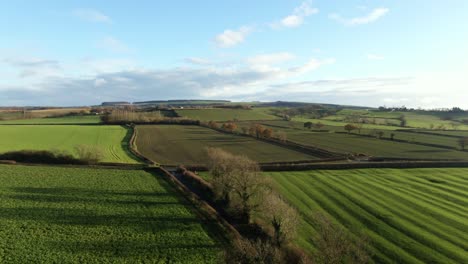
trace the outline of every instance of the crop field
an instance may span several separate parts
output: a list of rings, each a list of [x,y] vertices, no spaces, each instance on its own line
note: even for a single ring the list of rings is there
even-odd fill
[[[136,127],[137,131],[136,145],[139,152],[156,162],[167,165],[176,165],[183,164],[187,165],[204,164],[207,158],[205,147],[214,147],[221,148],[234,154],[240,154],[245,155],[259,162],[295,161],[317,159],[316,157],[251,138],[221,133],[207,128],[195,126],[157,125],[144,125]]]
[[[217,121],[240,120],[267,120],[278,119],[278,117],[268,114],[268,109],[259,108],[247,109],[232,109],[216,108],[211,109],[182,109],[176,110],[179,116],[202,121]]]
[[[315,247],[310,240],[315,233],[312,218],[316,212],[324,212],[341,225],[346,228],[355,236],[360,237],[364,234],[368,238],[374,261],[378,263],[465,263],[468,259],[468,221],[468,169],[363,169],[361,170],[326,170],[299,172],[271,172],[266,174],[274,179],[276,188],[297,208],[302,217],[302,221],[297,242],[302,247],[313,252]]]
[[[190,204],[180,196],[168,183],[157,176],[143,171],[133,170],[44,167],[12,166],[2,165],[0,177],[0,262],[7,263],[216,263],[217,254],[221,249],[220,243],[210,234],[212,229],[202,224],[195,214]]]
[[[127,150],[127,142],[130,135],[129,131],[123,127],[119,126],[67,125],[5,125],[0,127],[0,138],[5,139],[0,142],[0,152],[4,152],[18,150],[51,150],[66,151],[72,155],[76,146],[80,144],[97,146],[101,149],[104,155],[102,162],[138,163]]]
[[[464,119],[468,119],[468,115],[460,113],[427,112],[400,112],[396,111],[392,112],[385,112],[361,110],[343,109],[337,113],[337,115],[326,117],[325,120],[342,121],[346,116],[355,115],[372,119],[378,119],[375,121],[384,121],[386,120],[390,123],[394,124],[398,124],[398,118],[402,115],[404,115],[407,121],[407,126],[417,128],[430,128],[432,124],[434,127],[443,126],[447,129],[452,128],[452,124],[456,121],[459,121]],[[468,130],[468,125],[459,124],[458,129]],[[447,117],[454,120],[443,120],[444,117]]]
[[[287,129],[281,129],[287,134],[288,140],[304,145],[317,147],[340,153],[360,153],[372,156],[387,157],[414,158],[439,159],[468,159],[468,153],[460,151],[401,142],[394,142],[392,141],[354,135],[334,133],[315,132]],[[455,144],[456,140],[452,138],[442,137],[435,136],[444,140],[438,143],[445,144]],[[413,137],[418,138],[418,134],[411,135],[407,137],[410,139]],[[421,138],[427,138],[423,136]]]
[[[21,124],[96,124],[100,123],[100,117],[98,116],[70,116],[66,117],[43,118],[22,119],[12,120],[8,120],[0,121],[0,125]]]

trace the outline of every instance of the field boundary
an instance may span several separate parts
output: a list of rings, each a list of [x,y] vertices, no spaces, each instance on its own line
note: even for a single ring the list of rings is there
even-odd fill
[[[155,162],[141,154],[138,150],[136,144],[135,144],[137,136],[137,129],[135,129],[135,127],[131,125],[127,125],[126,127],[132,131],[132,134],[128,143],[128,147],[131,153],[142,160],[143,161],[147,164],[150,165],[155,165]]]
[[[440,136],[454,138],[463,138],[464,136],[451,135],[439,133],[435,133],[428,131],[407,130],[406,130],[397,130],[395,131],[402,132],[418,134],[423,134],[436,136]],[[467,130],[435,130],[443,132],[445,131],[448,132],[468,132]],[[468,137],[468,134],[467,135]]]
[[[149,168],[145,170],[155,172],[161,174],[164,178],[174,186],[174,188],[182,194],[182,196],[189,200],[194,206],[197,210],[199,216],[206,220],[213,221],[217,224],[220,229],[224,231],[223,235],[225,242],[231,243],[235,240],[240,238],[241,236],[237,230],[229,223],[210,205],[196,194],[190,190],[181,182],[170,172],[162,167],[157,168]]]
[[[459,151],[463,151],[455,147],[451,147],[449,146],[436,144],[411,141],[399,139],[383,138],[377,138],[371,135],[358,134],[354,133],[340,132],[336,132],[334,133],[341,134],[345,134],[363,137],[379,139],[380,140],[384,140],[392,142],[396,142],[403,143],[412,144],[430,147],[440,148],[454,150]],[[433,136],[437,136],[437,134],[430,134]],[[398,131],[401,132],[405,132],[403,131]]]

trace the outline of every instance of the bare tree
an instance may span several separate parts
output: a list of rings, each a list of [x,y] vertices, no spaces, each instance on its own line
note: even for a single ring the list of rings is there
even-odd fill
[[[352,124],[348,124],[344,126],[344,128],[348,133],[352,133],[350,132],[357,129],[358,128],[354,125]]]
[[[283,263],[283,262],[280,250],[273,245],[268,241],[259,240],[253,241],[243,238],[236,240],[229,249],[224,251],[224,259],[225,263],[232,264],[264,264],[279,263]]]
[[[213,178],[211,182],[213,186],[216,196],[224,202],[226,207],[233,209],[239,214],[241,220],[246,223],[249,223],[252,212],[258,210],[261,203],[264,191],[269,188],[269,183],[267,179],[261,172],[257,163],[244,156],[236,156],[217,148],[208,148],[208,165]]]
[[[367,239],[364,235],[354,240],[345,229],[335,223],[328,217],[322,213],[317,213],[314,217],[314,223],[316,226],[317,233],[314,239],[314,243],[317,247],[317,252],[314,257],[316,263],[330,264],[351,263],[370,263],[370,258],[366,250],[367,244]]]
[[[75,151],[79,159],[83,160],[87,163],[94,164],[99,162],[103,157],[103,153],[101,149],[99,147],[91,145],[84,145],[83,144],[75,146]]]
[[[296,210],[292,207],[277,194],[271,191],[264,199],[263,204],[263,215],[266,219],[272,226],[274,230],[274,234],[273,239],[277,247],[281,247],[281,246],[295,238],[298,224],[299,224],[299,216]]]
[[[276,139],[277,137],[280,141],[285,142],[287,141],[287,134],[283,131],[278,131],[274,134],[276,134]]]

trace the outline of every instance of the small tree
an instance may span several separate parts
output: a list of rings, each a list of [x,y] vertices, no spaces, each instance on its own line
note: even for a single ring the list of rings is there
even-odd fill
[[[79,145],[75,146],[75,151],[78,157],[78,158],[87,163],[92,164],[98,163],[102,158],[103,157],[103,153],[101,149],[99,147],[90,145],[86,145],[82,144],[83,145]]]
[[[272,192],[273,193],[268,194],[263,203],[264,211],[263,215],[265,216],[266,220],[270,223],[274,230],[273,240],[277,247],[281,247],[287,242],[292,240],[296,235],[297,227],[299,223],[299,217],[297,211],[293,208],[287,203],[276,193]]]
[[[228,264],[262,264],[279,263],[283,263],[282,255],[279,249],[273,245],[267,240],[260,240],[252,241],[244,238],[240,238],[235,240],[231,247],[224,251],[224,262]]]
[[[235,130],[237,129],[237,125],[235,123],[231,122],[227,122],[222,125],[222,129],[231,133]]]
[[[262,132],[262,136],[265,138],[271,138],[273,134],[273,130],[270,128],[265,128]]]
[[[219,127],[218,123],[217,123],[213,121],[209,121],[208,124],[209,127],[213,129],[218,129]]]
[[[260,137],[263,133],[263,132],[265,129],[262,125],[258,124],[253,124],[251,128],[254,134],[257,138],[261,138]]]
[[[391,133],[390,136],[390,137],[393,142],[395,135],[395,133]]]
[[[314,257],[315,261],[314,263],[333,264],[350,263],[370,263],[370,258],[366,250],[367,242],[367,238],[363,236],[358,237],[357,239],[353,239],[347,231],[335,223],[325,215],[321,213],[317,213],[314,217],[314,223],[316,227],[317,233],[313,240],[317,248],[317,252]]]
[[[319,122],[315,124],[315,127],[319,130],[321,130],[325,125],[320,122]]]
[[[280,141],[285,142],[287,141],[287,134],[283,131],[278,131],[274,134],[276,134],[276,136]]]
[[[312,128],[314,124],[311,122],[305,122],[304,124],[304,128],[312,129],[310,128]]]
[[[262,200],[262,193],[269,188],[268,180],[260,171],[258,164],[244,156],[236,156],[217,148],[208,148],[208,167],[213,178],[211,181],[217,198],[223,201],[224,205],[228,208],[233,209],[239,214],[241,220],[245,223],[249,223],[252,212],[258,210]]]
[[[344,126],[344,128],[348,133],[352,133],[350,132],[357,129],[358,128],[354,125],[352,124],[348,124]]]
[[[465,149],[468,144],[468,137],[463,137],[458,139],[458,143],[461,149],[464,150],[465,150]]]
[[[407,121],[405,115],[401,115],[398,119],[400,121],[400,125],[401,127],[405,127],[407,125]]]

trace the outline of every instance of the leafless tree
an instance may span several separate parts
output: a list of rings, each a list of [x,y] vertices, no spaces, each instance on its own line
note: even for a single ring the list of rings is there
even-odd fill
[[[317,252],[314,257],[315,263],[331,264],[352,263],[370,263],[370,257],[366,250],[367,244],[367,238],[364,236],[354,239],[351,236],[345,229],[335,223],[323,213],[318,213],[314,215],[314,223],[316,227],[317,233],[314,239],[314,243],[317,247]]]
[[[263,203],[263,210],[262,214],[265,219],[270,223],[273,228],[274,232],[273,240],[276,246],[280,247],[295,238],[298,224],[299,224],[299,216],[296,210],[292,207],[281,197],[275,192],[271,192],[264,198]]]

